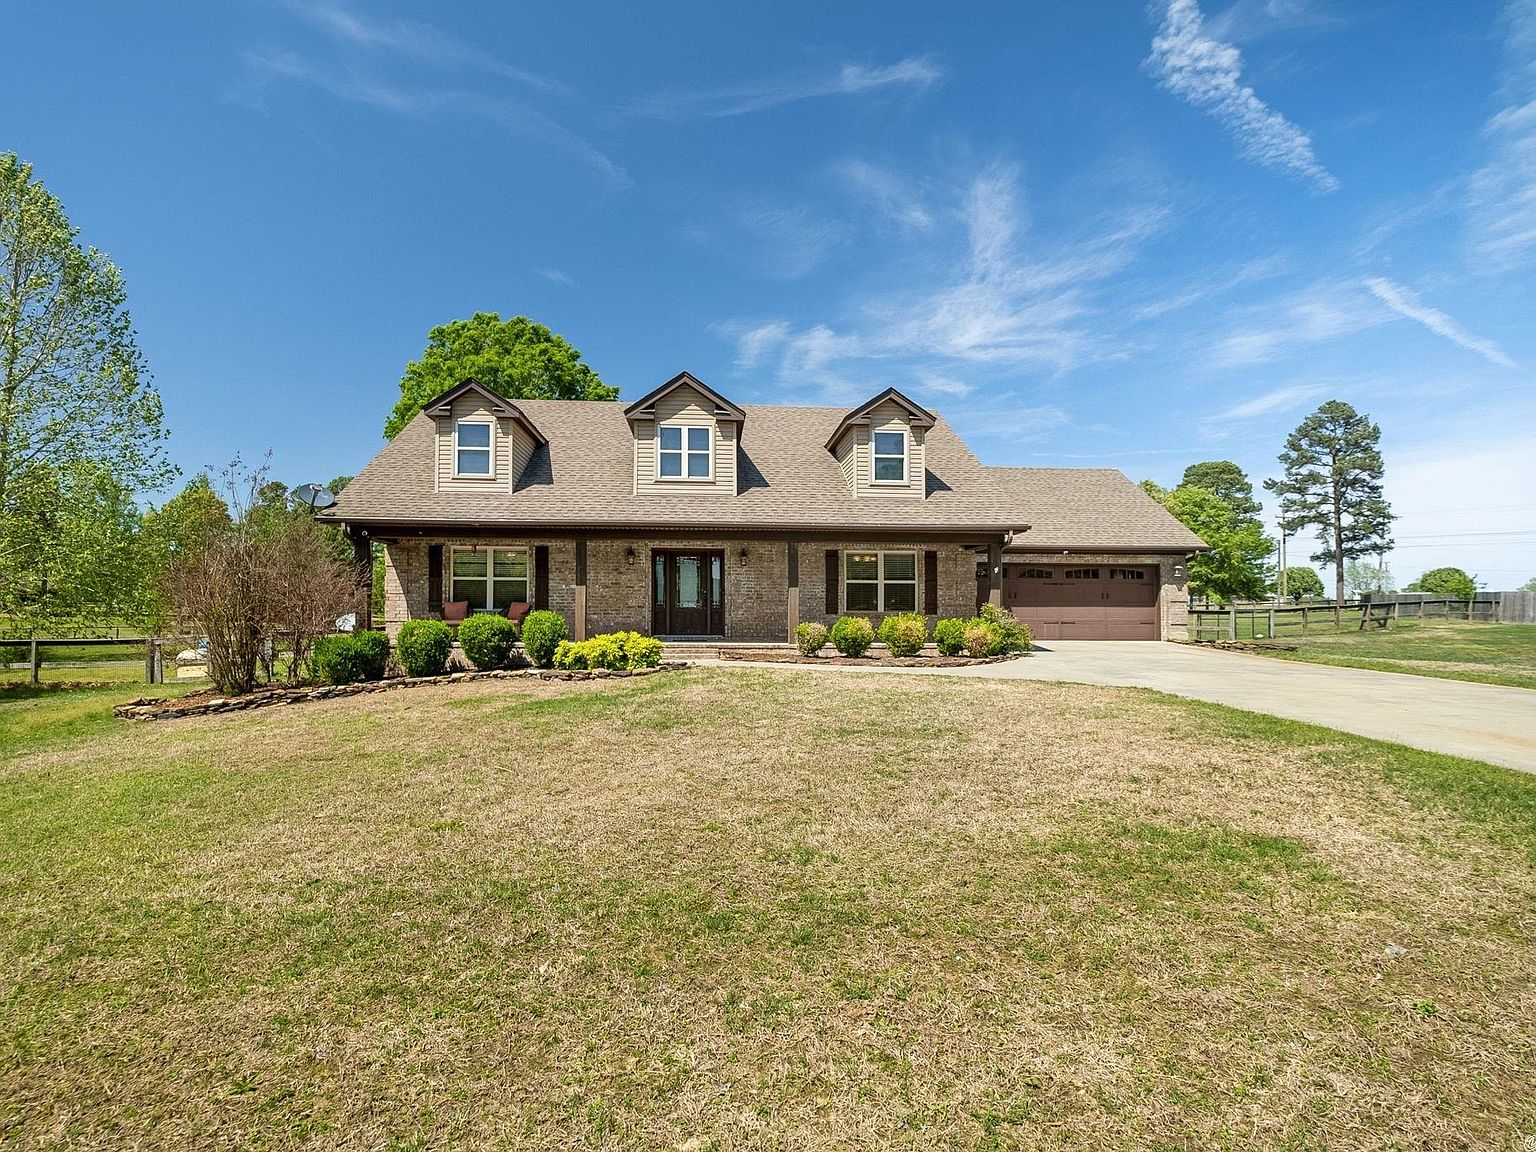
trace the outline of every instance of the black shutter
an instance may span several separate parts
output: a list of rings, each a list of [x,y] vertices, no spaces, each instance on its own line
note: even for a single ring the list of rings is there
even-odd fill
[[[439,544],[428,545],[427,555],[428,561],[428,613],[441,614],[443,606],[443,546]]]
[[[534,550],[534,588],[533,607],[538,610],[546,610],[549,605],[549,549],[547,545],[537,545]]]
[[[835,616],[839,613],[840,595],[839,585],[840,579],[839,551],[828,549],[825,554],[825,570],[826,574],[825,591],[825,613],[830,616]]]
[[[939,609],[938,568],[938,553],[932,550],[924,552],[924,593],[923,610],[926,615],[937,616]]]

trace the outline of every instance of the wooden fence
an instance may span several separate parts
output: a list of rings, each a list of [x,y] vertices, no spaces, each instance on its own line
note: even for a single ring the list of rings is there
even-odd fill
[[[92,637],[0,639],[0,648],[22,649],[26,654],[30,683],[39,683],[41,669],[44,665],[44,651],[58,648],[111,647],[142,647],[144,651],[145,680],[149,683],[161,683],[164,677],[164,663],[163,650],[166,645],[174,646],[187,641],[188,637],[110,637]]]
[[[1190,608],[1189,635],[1196,640],[1257,640],[1306,635],[1314,631],[1359,631],[1386,626],[1399,619],[1436,619],[1490,622],[1498,619],[1499,604],[1495,598],[1479,596],[1471,600],[1451,598],[1422,598],[1291,605],[1235,605],[1219,608]]]

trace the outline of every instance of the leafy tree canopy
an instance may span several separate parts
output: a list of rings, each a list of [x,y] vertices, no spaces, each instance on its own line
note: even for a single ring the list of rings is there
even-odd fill
[[[1159,504],[1163,504],[1166,500],[1169,491],[1149,478],[1141,481],[1139,485],[1146,494]]]
[[[1420,592],[1460,599],[1473,599],[1477,593],[1475,577],[1456,567],[1443,567],[1427,571],[1417,580],[1407,586],[1404,591]]]
[[[1181,481],[1181,486],[1199,487],[1214,492],[1230,505],[1238,517],[1259,522],[1263,507],[1255,498],[1252,484],[1245,472],[1235,463],[1223,460],[1193,463],[1186,468]]]
[[[1209,551],[1195,555],[1188,564],[1190,592],[1194,595],[1222,601],[1261,598],[1268,590],[1270,579],[1268,559],[1275,549],[1274,541],[1267,538],[1256,521],[1238,515],[1229,503],[1216,493],[1200,487],[1181,485],[1167,494],[1164,505],[1175,517],[1206,541]]]
[[[1345,577],[1348,590],[1357,597],[1369,593],[1380,593],[1392,590],[1393,580],[1390,568],[1380,561],[1374,562],[1367,560],[1348,560],[1345,565]]]
[[[409,363],[400,384],[401,397],[386,422],[384,436],[391,440],[429,400],[471,378],[507,399],[534,398],[586,400],[613,400],[619,391],[603,384],[598,376],[581,358],[581,353],[555,332],[520,315],[503,321],[498,314],[481,312],[466,320],[458,320],[430,329],[427,348],[420,359]]]
[[[1322,598],[1325,593],[1321,578],[1313,568],[1304,566],[1286,568],[1285,579],[1286,591],[1290,598],[1296,601],[1309,598]]]
[[[1525,591],[1536,592],[1536,577],[1533,577],[1521,586],[1520,590]]]
[[[103,253],[81,247],[60,203],[13,153],[0,153],[0,518],[14,512],[26,486],[35,483],[43,489],[77,483],[81,474],[72,466],[85,460],[104,468],[128,491],[158,488],[176,474],[164,453],[161,398],[152,386],[131,325],[122,275]]]
[[[1380,428],[1346,402],[1331,400],[1320,406],[1291,433],[1279,458],[1285,476],[1264,482],[1280,499],[1282,521],[1290,532],[1314,526],[1322,547],[1310,559],[1333,565],[1337,600],[1344,600],[1345,561],[1386,551],[1391,545],[1390,529],[1393,515],[1383,495],[1384,464],[1379,448]]]

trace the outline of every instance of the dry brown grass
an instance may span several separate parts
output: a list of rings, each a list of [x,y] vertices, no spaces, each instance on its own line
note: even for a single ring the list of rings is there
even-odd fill
[[[486,682],[40,742],[0,777],[0,1137],[18,1146],[677,1148],[1503,1147],[1536,1130],[1536,851],[1536,779],[1147,693],[1077,686],[782,671],[715,670],[625,683]]]

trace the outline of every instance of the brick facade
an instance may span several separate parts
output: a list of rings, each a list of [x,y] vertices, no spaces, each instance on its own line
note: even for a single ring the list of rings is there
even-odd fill
[[[651,631],[651,549],[724,551],[725,639],[781,642],[788,639],[794,622],[817,621],[830,625],[838,614],[826,614],[825,561],[826,551],[911,551],[916,553],[918,609],[925,605],[924,551],[936,551],[938,559],[940,617],[968,617],[976,611],[976,553],[953,543],[932,544],[919,541],[879,545],[825,539],[798,543],[799,620],[789,620],[788,545],[782,540],[748,539],[725,540],[680,536],[661,538],[598,538],[587,541],[587,635],[622,630]],[[384,627],[392,637],[406,619],[428,617],[428,546],[445,545],[444,596],[449,596],[446,546],[528,547],[530,555],[530,598],[532,598],[532,548],[543,543],[550,548],[549,607],[563,615],[575,635],[576,544],[573,540],[480,539],[446,537],[400,541],[386,545]],[[880,613],[862,613],[878,626]],[[843,608],[843,592],[839,587],[839,608]]]

